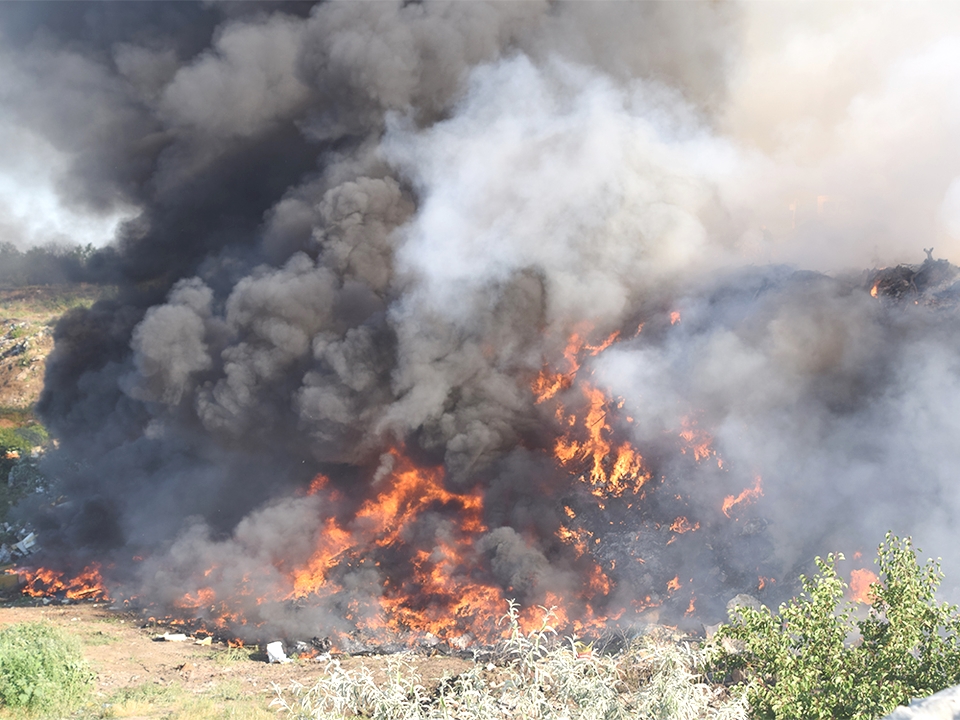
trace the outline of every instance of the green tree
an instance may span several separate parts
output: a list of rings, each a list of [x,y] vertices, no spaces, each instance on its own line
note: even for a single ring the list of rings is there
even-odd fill
[[[870,719],[879,717],[915,697],[923,697],[960,681],[960,612],[955,605],[937,602],[935,595],[942,578],[939,562],[931,560],[920,566],[910,538],[900,539],[889,532],[878,550],[879,580],[871,586],[874,601],[867,618],[855,621],[853,604],[844,600],[845,582],[837,575],[836,564],[842,554],[815,559],[820,572],[811,579],[801,575],[803,593],[780,606],[776,615],[768,609],[737,608],[731,612],[731,623],[722,627],[712,643],[712,672],[743,679],[752,717],[815,720],[830,718]]]

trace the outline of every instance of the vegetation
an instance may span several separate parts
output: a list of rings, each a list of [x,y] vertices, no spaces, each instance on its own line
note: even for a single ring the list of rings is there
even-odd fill
[[[434,688],[428,688],[409,655],[393,656],[386,678],[377,678],[369,669],[345,670],[335,658],[329,661],[321,679],[310,688],[297,684],[285,689],[278,687],[274,704],[287,711],[290,717],[306,720],[361,717],[375,720],[491,720],[505,717],[538,718],[572,718],[616,720],[620,718],[721,718],[733,720],[747,717],[744,701],[702,681],[696,669],[702,656],[687,644],[644,635],[615,653],[599,653],[577,643],[575,639],[558,644],[548,611],[540,628],[525,635],[520,629],[517,606],[512,603],[504,619],[510,634],[500,650],[497,663],[479,663],[463,674],[442,679]]]
[[[87,282],[101,282],[110,272],[115,260],[115,252],[111,249],[95,249],[92,245],[80,246],[65,246],[53,244],[20,251],[17,247],[8,242],[0,242],[0,287],[12,287]]]
[[[857,621],[854,604],[843,600],[845,584],[835,571],[842,554],[816,560],[820,572],[811,579],[801,577],[804,593],[781,606],[775,615],[767,609],[739,608],[731,612],[731,624],[723,627],[715,637],[713,664],[715,673],[742,678],[752,718],[786,718],[806,720],[833,718],[871,719],[880,717],[916,697],[926,696],[960,681],[960,613],[956,606],[936,601],[935,594],[942,578],[939,563],[931,560],[921,567],[910,539],[901,539],[889,533],[878,549],[879,581],[872,586],[873,600],[868,616]]]
[[[187,689],[176,683],[162,685],[152,682],[117,690],[95,709],[77,715],[79,720],[105,720],[109,718],[154,717],[168,720],[276,720],[277,714],[267,707],[265,698],[259,693],[253,693],[244,689],[238,681],[231,680],[215,684],[200,695]]]
[[[51,625],[43,623],[23,623],[0,630],[0,705],[48,713],[60,713],[78,708],[88,696],[94,677],[83,658],[79,641]]]

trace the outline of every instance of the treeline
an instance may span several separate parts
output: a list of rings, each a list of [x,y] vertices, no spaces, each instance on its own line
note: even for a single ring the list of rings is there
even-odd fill
[[[0,242],[0,287],[19,287],[31,285],[51,285],[69,283],[107,283],[114,253],[112,249],[98,249],[89,244],[81,246],[45,245],[22,251],[9,242]]]

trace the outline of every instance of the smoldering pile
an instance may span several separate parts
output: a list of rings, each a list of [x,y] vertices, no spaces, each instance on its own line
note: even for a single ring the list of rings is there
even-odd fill
[[[859,229],[854,189],[831,217],[818,197],[814,221],[778,227],[773,192],[809,193],[817,178],[753,147],[731,129],[746,104],[735,74],[752,10],[725,4],[604,5],[327,3],[320,5],[89,5],[11,10],[8,96],[17,98],[17,121],[59,138],[73,160],[62,192],[85,208],[136,208],[96,261],[120,288],[115,298],[67,315],[58,327],[40,410],[60,445],[43,463],[66,503],[23,508],[39,530],[46,564],[77,571],[97,561],[112,595],[160,613],[201,619],[247,637],[423,633],[478,634],[511,597],[528,606],[557,604],[574,630],[662,617],[713,620],[736,592],[786,592],[783,582],[819,551],[869,548],[888,528],[936,541],[953,513],[952,449],[957,432],[956,316],[938,260],[902,276],[919,299],[935,284],[937,302],[910,304],[910,292],[887,293],[881,278],[799,271],[774,261]],[[673,49],[689,42],[700,51],[679,61]]]

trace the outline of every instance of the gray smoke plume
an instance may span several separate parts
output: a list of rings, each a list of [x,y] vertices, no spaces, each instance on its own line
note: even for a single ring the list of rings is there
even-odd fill
[[[960,257],[958,242],[958,13],[950,6],[851,5],[698,3],[332,3],[13,4],[1,7],[4,120],[53,144],[63,162],[51,171],[60,203],[90,217],[126,217],[96,260],[119,294],[61,320],[39,410],[60,443],[44,462],[71,500],[38,513],[49,563],[103,562],[114,591],[169,612],[198,613],[209,590],[240,634],[344,632],[375,615],[379,596],[412,580],[386,571],[460,543],[469,561],[448,570],[455,581],[485,583],[530,605],[553,593],[602,613],[658,606],[681,618],[694,591],[702,618],[716,618],[730,594],[756,590],[759,577],[788,578],[817,552],[870,550],[886,529],[914,533],[931,552],[951,553],[948,534],[960,507],[953,489],[957,433],[956,302],[914,283],[913,296],[871,298],[863,267],[919,261],[920,248],[934,244],[939,257]],[[325,523],[332,518],[359,538],[371,532],[365,510],[398,469],[398,451],[422,468],[443,468],[443,489],[401,533],[402,542],[341,558],[335,596],[259,603],[290,590],[290,573],[336,537]],[[602,417],[611,449],[630,441],[651,475],[638,494],[598,504],[580,479],[589,469],[562,465],[551,457],[568,412],[588,412],[585,390],[594,386],[610,395]],[[577,380],[544,403],[530,389],[541,370],[570,371],[563,349],[575,335],[592,348],[619,331],[610,348],[580,351]],[[471,545],[457,526],[475,492],[483,498],[482,530]],[[706,460],[680,438],[693,427],[713,437]],[[759,475],[763,494],[721,513],[723,500],[753,487]],[[589,532],[589,554],[558,538],[572,528]],[[321,472],[329,483],[317,494],[305,490]],[[596,566],[609,576],[610,587],[597,590]]]

